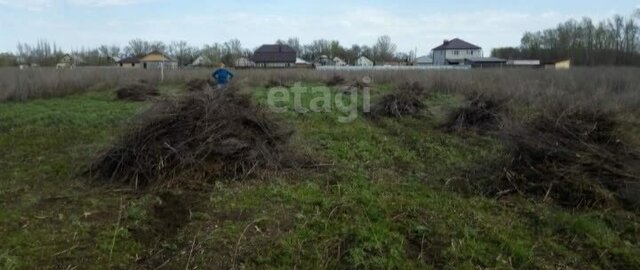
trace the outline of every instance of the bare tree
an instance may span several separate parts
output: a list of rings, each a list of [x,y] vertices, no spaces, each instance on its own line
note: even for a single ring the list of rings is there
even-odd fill
[[[375,59],[381,61],[385,61],[392,60],[394,56],[397,47],[393,42],[392,44],[391,39],[389,36],[385,35],[380,37],[379,37],[376,44],[374,45],[373,49],[375,57]]]
[[[140,57],[150,52],[151,51],[151,47],[148,41],[144,41],[140,39],[136,39],[129,41],[128,45],[125,50],[126,54],[130,56],[133,56]]]
[[[179,66],[184,66],[191,57],[191,53],[190,48],[187,42],[185,41],[175,41],[170,44],[170,45],[168,50],[171,55],[175,57],[177,61]]]

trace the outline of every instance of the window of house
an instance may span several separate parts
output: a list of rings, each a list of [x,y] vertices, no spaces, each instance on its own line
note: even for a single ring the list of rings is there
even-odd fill
[[[457,50],[456,50],[452,53],[455,55],[459,55],[459,51]]]

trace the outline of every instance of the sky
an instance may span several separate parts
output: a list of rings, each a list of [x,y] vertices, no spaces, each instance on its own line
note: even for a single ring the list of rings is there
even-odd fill
[[[389,35],[400,51],[417,50],[418,55],[426,54],[445,39],[460,38],[482,47],[487,55],[493,47],[518,46],[524,31],[536,31],[552,27],[571,18],[591,17],[595,22],[617,14],[629,16],[635,8],[640,8],[640,0],[483,0],[450,1],[408,0],[296,0],[243,0],[221,1],[173,0],[0,0],[0,52],[15,52],[18,42],[34,43],[41,39],[54,42],[65,50],[76,50],[105,44],[125,46],[129,40],[136,38],[169,42],[177,40],[184,40],[195,46],[227,41],[234,38],[241,40],[243,46],[252,49],[260,45],[291,37],[298,37],[303,44],[322,38],[340,41],[344,47],[352,44],[373,45],[380,35]]]

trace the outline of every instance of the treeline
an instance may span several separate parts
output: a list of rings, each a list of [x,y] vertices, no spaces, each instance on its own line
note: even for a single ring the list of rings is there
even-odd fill
[[[122,47],[115,45],[103,45],[93,48],[86,48],[65,52],[56,44],[43,40],[39,40],[36,44],[18,43],[16,53],[6,53],[0,54],[0,66],[30,65],[35,64],[42,66],[55,66],[66,53],[72,55],[79,60],[78,64],[91,66],[112,65],[114,58],[141,57],[153,51],[160,51],[176,60],[180,66],[186,66],[194,62],[198,57],[202,56],[206,65],[214,65],[221,62],[231,65],[240,57],[250,58],[254,50],[243,47],[239,39],[234,39],[221,43],[208,44],[201,47],[194,46],[185,41],[175,41],[168,43],[160,41],[148,41],[140,39],[135,39],[128,42],[126,46]],[[396,52],[397,47],[391,40],[389,36],[381,36],[374,45],[353,45],[349,47],[342,46],[338,40],[316,40],[308,44],[301,44],[298,38],[293,37],[286,40],[277,40],[276,43],[289,45],[298,52],[298,56],[308,61],[314,61],[325,55],[330,58],[338,57],[349,63],[354,63],[358,57],[364,56],[376,62],[399,61],[406,61],[415,57],[412,53]]]
[[[381,63],[394,61],[403,62],[415,58],[415,52],[410,52],[406,53],[402,52],[397,52],[397,45],[392,42],[390,37],[385,35],[378,38],[375,44],[371,46],[367,45],[361,45],[355,44],[349,47],[342,46],[338,40],[326,40],[324,39],[316,40],[309,44],[304,45],[300,44],[299,39],[295,38],[290,38],[287,40],[278,40],[277,44],[286,44],[292,47],[298,52],[298,56],[307,61],[313,61],[324,55],[330,58],[338,57],[348,63],[353,64],[360,56],[364,56],[373,61]]]
[[[612,18],[594,24],[592,20],[586,17],[579,21],[573,19],[558,25],[556,28],[535,32],[526,32],[522,38],[520,47],[497,48],[492,51],[492,56],[509,59],[538,59],[547,62],[563,59],[571,59],[575,65],[640,65],[640,27],[638,23],[640,16],[640,9],[635,11],[632,16],[627,18],[617,15]]]

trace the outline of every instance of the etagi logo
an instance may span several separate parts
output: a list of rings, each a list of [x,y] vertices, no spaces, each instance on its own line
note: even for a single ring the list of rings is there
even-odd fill
[[[299,82],[289,89],[282,87],[275,87],[268,90],[267,104],[272,111],[279,113],[284,113],[290,111],[294,111],[300,113],[328,113],[336,111],[340,113],[337,120],[341,123],[349,123],[358,118],[359,107],[364,114],[370,112],[370,89],[368,86],[371,82],[370,77],[365,77],[361,79],[365,87],[360,88],[355,86],[343,86],[333,89],[326,86],[304,87]]]

